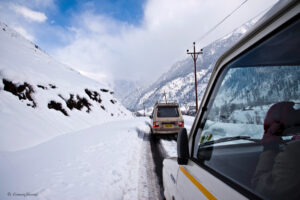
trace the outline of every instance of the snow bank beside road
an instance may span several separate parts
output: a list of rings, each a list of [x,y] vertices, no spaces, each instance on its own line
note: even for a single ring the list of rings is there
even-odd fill
[[[185,125],[185,129],[186,128],[188,133],[189,133],[192,126],[194,122],[195,117],[186,115],[183,115]]]
[[[80,199],[139,199],[139,189],[140,176],[138,172],[145,167],[141,162],[143,142],[137,135],[136,128],[143,130],[149,128],[145,123],[145,118],[136,118],[134,119],[110,122],[95,126],[91,128],[59,136],[51,140],[37,146],[28,149],[15,152],[0,152],[0,199],[14,199],[19,197],[8,196],[7,193],[22,193],[37,194],[37,197],[27,197],[33,199]]]
[[[167,155],[167,157],[177,157],[177,142],[172,140],[171,141],[165,140],[160,140],[161,145],[164,149]],[[188,135],[193,124],[195,117],[185,115],[183,116],[185,124],[185,128],[187,129]]]

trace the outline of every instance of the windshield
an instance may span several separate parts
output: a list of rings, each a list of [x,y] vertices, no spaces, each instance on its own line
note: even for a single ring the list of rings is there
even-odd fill
[[[179,117],[178,107],[174,107],[176,106],[172,107],[158,107],[157,113],[157,117]]]

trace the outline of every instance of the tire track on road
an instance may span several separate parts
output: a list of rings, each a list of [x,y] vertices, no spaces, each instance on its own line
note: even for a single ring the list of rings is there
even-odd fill
[[[142,155],[140,159],[141,165],[140,163],[139,174],[140,175],[139,182],[139,193],[138,195],[139,199],[147,199],[151,200],[153,199],[162,200],[163,196],[161,192],[162,185],[160,185],[160,182],[155,170],[156,168],[153,158],[150,141],[151,137],[149,133],[145,133],[144,131],[137,129],[137,133],[139,138],[143,140],[143,143],[141,147]]]

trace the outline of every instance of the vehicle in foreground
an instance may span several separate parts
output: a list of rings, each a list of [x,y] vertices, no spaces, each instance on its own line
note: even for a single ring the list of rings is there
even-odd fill
[[[178,157],[165,159],[163,163],[163,176],[164,194],[166,199],[232,199],[300,199],[300,76],[300,22],[299,17],[300,1],[280,1],[265,15],[259,24],[240,41],[220,57],[213,71],[205,93],[189,135],[185,128],[180,129],[177,141],[177,149]]]
[[[152,124],[151,130],[152,134],[157,136],[157,135],[161,136],[162,135],[172,135],[176,137],[180,128],[184,127],[184,120],[178,103],[169,101],[170,102],[157,102],[155,105],[151,116],[150,116]]]

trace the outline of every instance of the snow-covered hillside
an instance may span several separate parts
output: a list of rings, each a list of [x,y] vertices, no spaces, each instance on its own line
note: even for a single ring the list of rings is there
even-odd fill
[[[0,22],[0,128],[0,151],[13,151],[33,146],[50,139],[58,135],[87,128],[93,125],[102,123],[113,120],[131,117],[131,113],[118,102],[114,97],[112,92],[105,83],[100,83],[83,76],[79,73],[58,62],[44,52],[36,45],[30,42],[4,24]]]
[[[195,106],[194,81],[194,67],[192,58],[189,57],[184,60],[179,61],[172,66],[168,72],[164,74],[150,86],[142,91],[135,91],[122,100],[122,102],[129,110],[141,110],[144,102],[146,108],[151,108],[157,100],[162,99],[165,91],[168,98],[178,100],[182,107]],[[258,20],[254,19],[231,33],[220,39],[203,48],[203,55],[199,56],[197,63],[198,96],[199,100],[201,100],[210,77],[213,68],[217,60],[224,52],[241,38]]]

